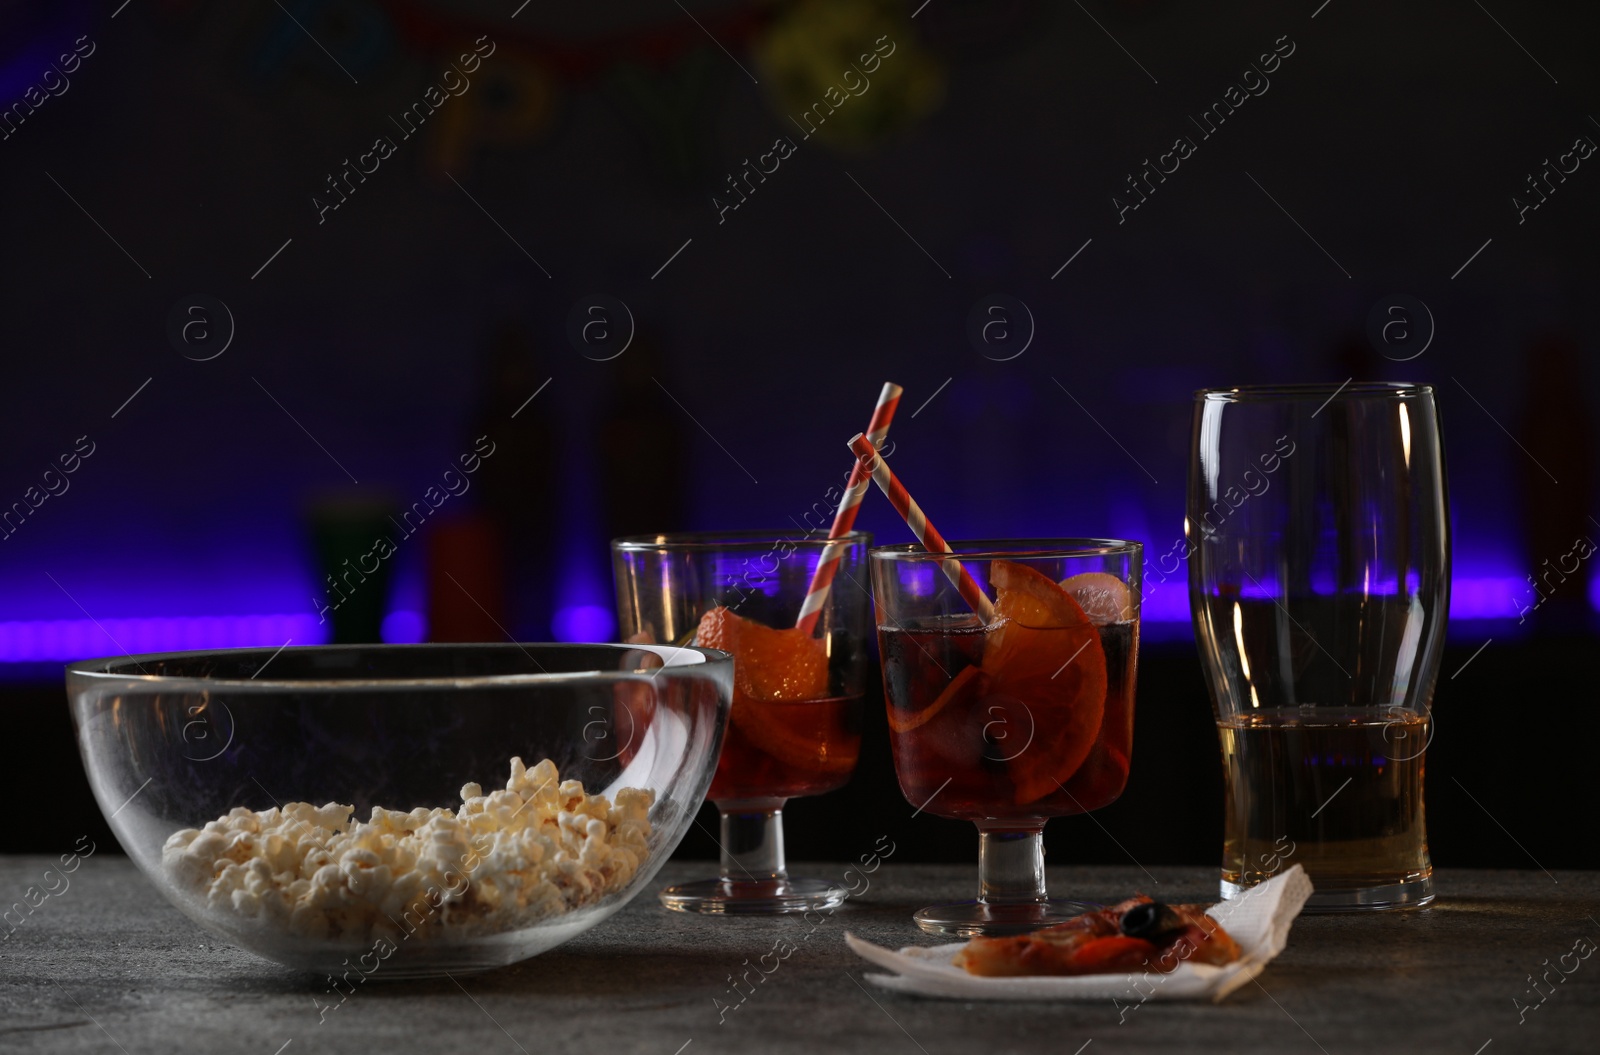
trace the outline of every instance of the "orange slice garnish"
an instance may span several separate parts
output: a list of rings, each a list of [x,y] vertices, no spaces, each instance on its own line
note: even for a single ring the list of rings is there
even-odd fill
[[[1130,589],[1120,578],[1104,572],[1089,572],[1075,575],[1061,581],[1059,585],[1073,597],[1095,625],[1102,626],[1112,623],[1129,621],[1134,617]]]
[[[701,646],[728,651],[735,656],[735,692],[753,699],[767,701],[791,701],[823,698],[827,695],[828,667],[825,642],[798,628],[773,629],[743,617],[725,607],[716,607],[703,614],[696,635],[696,642]]]
[[[1015,698],[1028,708],[1034,735],[1026,748],[1006,762],[1018,805],[1035,802],[1071,778],[1089,755],[1103,722],[1107,682],[1105,656],[1096,627],[1076,600],[1055,581],[1026,565],[997,559],[990,564],[990,580],[998,592],[994,610],[1001,623],[982,663],[995,692]]]
[[[853,767],[857,758],[839,754],[833,747],[849,737],[838,724],[836,707],[807,703],[828,697],[828,660],[825,642],[798,628],[771,628],[743,617],[725,607],[712,608],[702,616],[695,638],[697,645],[729,651],[735,657],[735,689],[730,719],[758,749],[788,764],[821,772],[844,771]]]
[[[984,674],[981,667],[975,665],[966,667],[959,672],[932,703],[918,711],[909,712],[891,704],[887,710],[889,726],[895,733],[906,733],[921,727],[935,717],[955,700],[971,693],[981,693]]]

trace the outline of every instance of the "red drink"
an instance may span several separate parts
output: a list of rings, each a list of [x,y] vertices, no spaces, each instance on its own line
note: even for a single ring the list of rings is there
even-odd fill
[[[756,802],[819,794],[844,785],[854,770],[860,746],[859,697],[829,695],[828,643],[799,628],[771,628],[720,606],[704,614],[695,635],[698,645],[730,651],[735,657],[735,685],[732,708],[719,762],[708,797],[715,802]]]
[[[869,536],[854,531],[831,538],[787,538],[766,532],[640,536],[613,542],[621,631],[627,639],[647,643],[673,642],[724,651],[734,656],[732,697],[708,794],[720,814],[717,840],[722,863],[716,877],[672,885],[660,893],[668,909],[715,914],[798,912],[839,906],[850,892],[834,880],[789,877],[786,869],[782,812],[787,799],[831,792],[847,783],[858,760],[870,593],[856,586],[866,559]],[[814,584],[832,580],[849,588],[813,589]]]
[[[1131,751],[1136,635],[1133,621],[1094,627],[1105,662],[1105,693],[1097,724],[1069,694],[1057,692],[1050,670],[1069,669],[1075,652],[1085,644],[1081,629],[1065,628],[1030,630],[1030,649],[1023,659],[1036,664],[1044,678],[1006,678],[1005,666],[995,667],[993,650],[998,631],[968,617],[901,628],[879,627],[896,772],[905,798],[938,816],[971,820],[986,828],[1035,827],[1050,817],[1101,809],[1120,796],[1127,780]]]
[[[860,748],[860,698],[837,697],[786,702],[757,700],[736,692],[731,718],[708,797],[715,802],[745,801],[818,795],[845,785],[854,771]]]

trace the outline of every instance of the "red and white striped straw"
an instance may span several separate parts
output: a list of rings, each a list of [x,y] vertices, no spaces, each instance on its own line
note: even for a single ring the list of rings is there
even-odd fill
[[[813,633],[826,603],[841,558],[847,547],[843,544],[829,544],[814,572],[796,624],[808,634]],[[859,458],[853,467],[829,534],[830,539],[840,538],[852,530],[862,498],[869,486],[868,474]],[[875,448],[883,444],[903,391],[902,387],[887,381],[881,390],[866,433]]]
[[[931,553],[953,553],[952,548],[925,515],[873,444],[862,434],[857,434],[848,444],[861,463],[865,463],[874,481],[908,525],[920,544]],[[992,603],[960,561],[952,557],[940,562],[943,572],[968,604],[979,616],[986,626],[996,620]]]

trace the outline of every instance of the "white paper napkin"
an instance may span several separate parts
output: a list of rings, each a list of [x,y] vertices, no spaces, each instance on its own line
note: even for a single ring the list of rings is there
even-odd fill
[[[1223,925],[1241,947],[1242,958],[1223,967],[1185,961],[1168,974],[1152,971],[1076,976],[988,977],[973,975],[950,961],[966,943],[889,950],[845,933],[850,948],[867,961],[894,974],[867,973],[866,979],[882,987],[908,993],[968,1000],[1116,1000],[1120,1006],[1141,1004],[1147,1000],[1220,1000],[1255,977],[1286,947],[1290,926],[1312,892],[1312,885],[1301,866],[1296,865],[1252,888],[1240,898],[1211,907],[1207,914]]]

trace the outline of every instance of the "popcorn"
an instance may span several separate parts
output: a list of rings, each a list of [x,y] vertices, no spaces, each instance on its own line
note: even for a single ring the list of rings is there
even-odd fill
[[[299,937],[366,944],[375,938],[505,932],[592,904],[626,886],[648,855],[653,790],[620,788],[613,799],[587,794],[579,780],[560,781],[556,766],[546,758],[531,769],[514,756],[505,789],[485,792],[475,781],[462,786],[460,810],[418,808],[404,812],[373,806],[367,822],[353,821],[353,806],[296,802],[258,812],[239,806],[201,828],[175,832],[163,846],[163,865],[180,887],[191,891],[213,911],[282,928]]]

